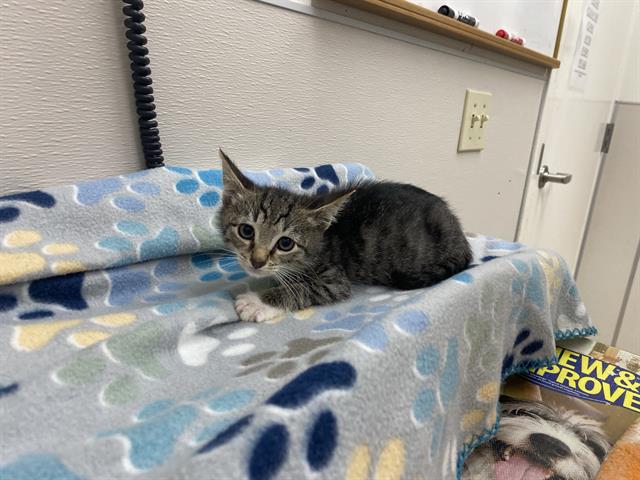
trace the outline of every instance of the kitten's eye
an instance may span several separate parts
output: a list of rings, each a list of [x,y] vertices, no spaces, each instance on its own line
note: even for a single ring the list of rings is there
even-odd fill
[[[244,239],[249,240],[253,239],[255,234],[254,229],[251,225],[242,223],[238,227],[238,233],[240,237]]]
[[[292,250],[295,244],[295,243],[291,238],[287,237],[282,237],[278,240],[277,244],[277,248],[282,251],[287,252]]]

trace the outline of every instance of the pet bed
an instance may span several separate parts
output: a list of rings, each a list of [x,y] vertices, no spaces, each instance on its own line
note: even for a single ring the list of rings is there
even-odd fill
[[[456,478],[470,450],[496,431],[499,384],[506,375],[554,361],[555,339],[595,333],[566,264],[557,255],[488,237],[471,236],[475,260],[469,269],[429,289],[398,291],[375,287],[357,287],[350,301],[292,313],[265,324],[238,323],[231,299],[249,288],[260,289],[222,248],[216,220],[221,194],[221,171],[166,167],[138,173],[0,198],[0,480],[144,479],[345,479]],[[314,168],[282,169],[246,173],[256,182],[308,192],[324,191],[349,180],[372,176],[365,166],[334,164]]]

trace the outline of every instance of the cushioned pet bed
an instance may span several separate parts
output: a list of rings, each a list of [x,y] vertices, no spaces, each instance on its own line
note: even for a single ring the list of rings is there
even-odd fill
[[[222,249],[216,222],[222,188],[220,171],[171,167],[0,198],[0,479],[229,479],[314,478],[343,479],[456,478],[470,449],[496,430],[497,397],[501,378],[525,368],[545,364],[554,360],[555,338],[595,334],[565,262],[556,255],[480,235],[469,238],[476,256],[470,269],[429,289],[402,291],[358,286],[351,301],[292,313],[267,324],[238,323],[232,297],[250,288],[260,289]],[[309,192],[324,191],[346,181],[372,176],[366,166],[337,165],[247,173],[254,181]]]

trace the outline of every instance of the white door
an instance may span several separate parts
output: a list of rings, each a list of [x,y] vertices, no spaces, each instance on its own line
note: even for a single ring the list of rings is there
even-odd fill
[[[633,353],[640,353],[640,263],[637,263],[635,272],[630,280],[630,287],[624,308],[624,315],[620,324],[620,327],[617,333],[616,345],[620,348]]]
[[[595,31],[590,34],[590,43],[586,67],[587,75],[581,83],[572,77],[574,56],[581,37],[580,33],[585,10],[597,2],[593,0],[569,1],[559,55],[562,67],[551,74],[532,158],[517,237],[521,241],[535,247],[554,250],[563,256],[571,268],[575,269],[602,155],[600,151],[605,125],[610,121],[615,100],[619,100],[623,85],[631,85],[631,96],[635,95],[640,83],[636,81],[624,81],[628,77],[637,77],[638,54],[636,40],[638,35],[640,8],[638,0],[602,0],[598,2]],[[552,173],[565,172],[574,175],[569,184],[548,183],[544,188],[538,188],[538,163],[543,144],[545,149],[540,164],[547,165]]]
[[[640,246],[640,103],[617,103],[613,120],[615,125],[609,151],[604,158],[576,274],[578,287],[591,316],[599,330],[599,338],[602,342],[635,352],[640,353],[640,318],[627,315],[626,310],[633,311],[636,299],[631,295],[638,295],[633,285],[640,282],[640,277],[635,277]]]

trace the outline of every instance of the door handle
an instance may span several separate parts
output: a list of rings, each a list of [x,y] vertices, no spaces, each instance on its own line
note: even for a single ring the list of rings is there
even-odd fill
[[[555,183],[566,184],[570,183],[572,179],[572,174],[564,173],[549,173],[549,169],[547,165],[543,165],[539,174],[538,187],[543,188],[547,182]]]

